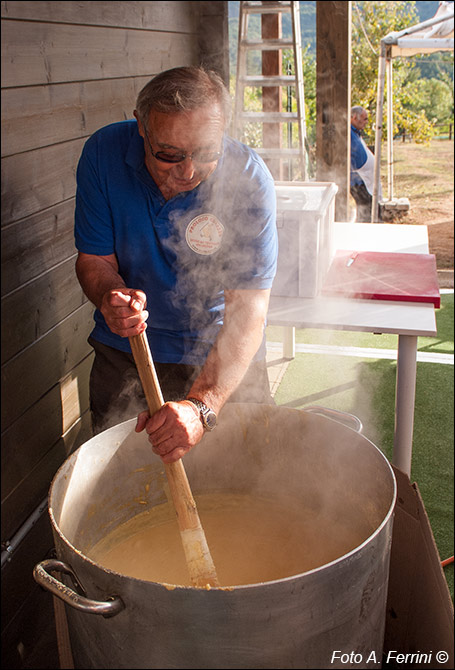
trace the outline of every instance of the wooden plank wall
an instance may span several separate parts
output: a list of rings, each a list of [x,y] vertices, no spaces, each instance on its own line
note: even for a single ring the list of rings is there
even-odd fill
[[[56,470],[71,452],[91,436],[88,406],[88,380],[93,357],[86,339],[92,328],[93,308],[81,291],[74,270],[76,256],[73,235],[76,166],[85,140],[102,125],[132,117],[137,93],[154,74],[172,67],[202,63],[215,69],[228,81],[227,2],[85,1],[46,2],[21,0],[1,2],[2,34],[1,254],[2,258],[2,444],[1,457],[2,579],[7,601],[2,611],[2,653],[9,667],[20,667],[37,637],[37,617],[48,609],[50,596],[33,583],[32,568],[53,546],[48,518],[44,513],[4,566],[4,550],[18,531],[28,527],[30,516],[45,498]],[[59,667],[54,664],[24,667]]]
[[[92,322],[92,308],[81,291],[73,270],[76,253],[73,238],[73,221],[76,165],[84,142],[96,129],[110,122],[131,118],[137,92],[155,73],[170,67],[198,62],[199,3],[179,2],[7,2],[2,2],[2,383],[2,542],[9,538],[45,496],[54,472],[70,450],[87,438],[89,429],[87,380],[91,362],[91,350],[86,341]]]

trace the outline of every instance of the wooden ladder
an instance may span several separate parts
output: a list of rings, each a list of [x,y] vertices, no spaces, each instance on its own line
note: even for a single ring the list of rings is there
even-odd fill
[[[243,140],[244,125],[249,122],[274,123],[288,123],[297,123],[299,147],[254,148],[264,159],[279,159],[295,157],[299,159],[302,180],[308,180],[306,127],[305,118],[303,71],[302,64],[299,1],[277,2],[258,2],[240,1],[236,85],[234,107],[233,132],[236,139]],[[253,112],[244,110],[244,91],[246,87],[285,87],[294,86],[297,112],[284,111],[270,112]],[[247,55],[250,50],[271,50],[276,51],[283,48],[292,49],[294,58],[294,75],[258,76],[247,74]],[[281,13],[291,13],[292,21],[292,38],[264,39],[248,40],[248,19],[251,14],[278,14]]]

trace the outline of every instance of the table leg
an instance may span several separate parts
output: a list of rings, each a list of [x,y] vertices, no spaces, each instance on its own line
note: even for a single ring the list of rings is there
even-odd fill
[[[416,372],[417,350],[417,336],[399,335],[398,342],[398,349],[396,383],[395,422],[394,447],[392,463],[410,477],[411,472],[413,431],[414,419]]]
[[[295,327],[283,326],[283,357],[286,359],[295,359]]]

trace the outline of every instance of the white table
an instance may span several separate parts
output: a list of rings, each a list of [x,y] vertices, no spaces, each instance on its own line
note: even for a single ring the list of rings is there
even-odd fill
[[[304,298],[271,296],[268,314],[268,324],[284,326],[283,354],[285,358],[295,358],[295,328],[326,329],[398,334],[398,343],[396,383],[394,447],[392,463],[410,476],[411,469],[415,395],[417,351],[417,336],[436,336],[435,307],[430,303],[340,298],[319,295],[314,298]],[[403,253],[429,253],[427,226],[412,225],[341,223],[333,224],[334,250],[381,251]]]

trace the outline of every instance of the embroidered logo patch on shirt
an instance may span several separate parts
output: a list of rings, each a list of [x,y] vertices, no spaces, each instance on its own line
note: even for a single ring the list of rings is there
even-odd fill
[[[224,231],[224,226],[213,214],[201,214],[191,220],[186,229],[186,240],[189,247],[195,252],[201,255],[210,255],[218,251],[221,246],[222,239]]]

